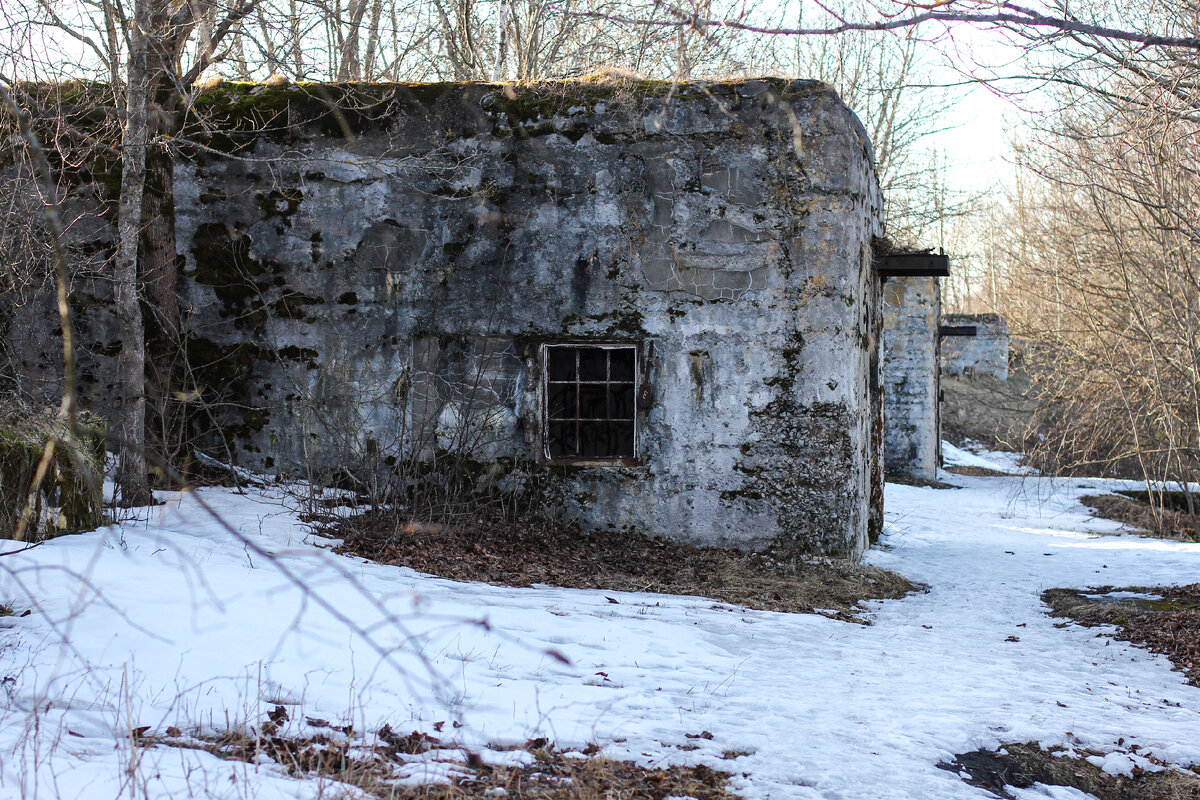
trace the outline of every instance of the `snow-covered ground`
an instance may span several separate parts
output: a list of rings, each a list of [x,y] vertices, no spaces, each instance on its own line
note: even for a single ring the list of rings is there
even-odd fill
[[[945,466],[950,467],[966,466],[977,467],[1015,474],[1034,474],[1034,469],[1021,465],[1024,455],[1019,453],[987,451],[978,445],[968,449],[958,447],[944,440],[941,444],[942,450],[942,461]]]
[[[0,601],[30,615],[0,619],[0,798],[330,797],[333,786],[285,776],[272,766],[223,761],[198,750],[130,747],[129,730],[143,726],[204,734],[257,723],[279,702],[292,711],[288,730],[305,733],[304,715],[371,732],[387,722],[399,733],[417,729],[479,749],[546,735],[566,747],[598,742],[608,755],[652,765],[701,762],[734,774],[733,787],[748,798],[987,798],[936,764],[954,754],[1016,740],[1113,750],[1131,745],[1176,764],[1200,763],[1200,689],[1189,687],[1165,659],[1046,616],[1038,593],[1053,586],[1186,584],[1200,580],[1200,546],[1111,534],[1118,526],[1090,519],[1075,497],[1116,485],[1112,481],[943,476],[963,489],[887,486],[888,533],[868,560],[930,585],[929,593],[873,604],[870,627],[809,615],[749,611],[698,598],[456,583],[332,554],[309,539],[282,492],[199,492],[236,535],[215,520],[191,493],[145,512],[144,520],[56,541],[0,560]]]

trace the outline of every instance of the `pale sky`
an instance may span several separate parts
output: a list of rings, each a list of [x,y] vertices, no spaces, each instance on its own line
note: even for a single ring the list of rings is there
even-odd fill
[[[1014,136],[1024,138],[1030,110],[1042,104],[1037,95],[1024,95],[1015,100],[1003,94],[1007,90],[1021,90],[1029,85],[1002,80],[989,85],[970,85],[970,80],[1021,74],[1023,70],[1019,62],[1020,51],[996,32],[959,25],[932,46],[941,58],[942,64],[934,68],[932,76],[935,82],[958,85],[950,89],[958,98],[950,115],[953,127],[936,135],[936,146],[945,154],[952,171],[951,184],[968,189],[981,189],[1006,183],[1012,171],[1009,157]]]

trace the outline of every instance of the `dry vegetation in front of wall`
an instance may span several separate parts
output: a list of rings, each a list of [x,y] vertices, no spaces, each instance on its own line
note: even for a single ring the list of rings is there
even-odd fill
[[[11,396],[0,397],[0,538],[18,538],[28,541],[37,541],[68,532],[93,529],[103,522],[103,500],[101,487],[104,463],[104,423],[98,418],[86,413],[80,415],[77,428],[72,430],[67,421],[56,409],[29,409]]]
[[[896,599],[925,588],[889,570],[836,559],[822,558],[777,558],[770,554],[685,545],[628,532],[586,532],[551,522],[537,521],[512,522],[496,518],[449,524],[403,522],[387,511],[370,511],[338,522],[326,533],[343,540],[337,551],[452,579],[518,586],[545,584],[559,587],[701,596],[758,610],[812,613],[817,611],[844,620],[866,623],[862,601],[877,599]]]
[[[1113,625],[1119,629],[1116,638],[1165,655],[1177,669],[1184,672],[1188,683],[1200,687],[1200,583],[1175,587],[1135,587],[1120,589],[1105,587],[1083,591],[1076,589],[1051,589],[1042,593],[1042,600],[1049,606],[1051,615],[1066,618],[1085,626]],[[1108,600],[1097,597],[1116,591],[1134,591],[1157,596],[1162,599],[1128,599]]]
[[[319,720],[308,720],[310,730],[315,724],[329,731],[306,736],[280,736],[278,730],[288,718],[287,710],[280,705],[256,728],[215,737],[194,737],[172,727],[163,735],[152,735],[146,727],[130,732],[135,743],[142,748],[165,746],[202,750],[221,758],[260,764],[267,758],[290,776],[335,781],[385,800],[495,800],[498,796],[518,800],[663,800],[668,797],[686,797],[698,800],[740,800],[727,786],[729,775],[702,765],[650,768],[602,756],[596,744],[579,751],[558,749],[544,737],[528,741],[508,764],[487,763],[479,754],[466,752],[456,744],[416,731],[401,736],[386,725],[370,737],[355,737],[354,731]],[[347,791],[346,797],[361,795]]]
[[[1200,774],[1176,769],[1146,754],[1138,753],[1137,745],[1130,745],[1128,750],[1162,769],[1146,769],[1134,766],[1131,775],[1111,775],[1087,760],[1088,756],[1103,756],[1101,752],[1079,748],[1070,750],[1061,746],[1046,748],[1035,742],[1006,744],[994,750],[980,750],[957,755],[953,761],[938,766],[961,774],[967,783],[985,789],[997,797],[1012,798],[1009,788],[1027,788],[1036,784],[1071,787],[1101,800],[1200,800]]]
[[[1156,510],[1141,498],[1145,493],[1138,492],[1129,497],[1120,494],[1088,495],[1080,498],[1080,502],[1092,510],[1095,516],[1120,522],[1139,534],[1191,542],[1200,541],[1200,513],[1191,513],[1185,510],[1170,507],[1170,502]]]
[[[940,490],[953,489],[961,489],[961,486],[937,480],[918,477],[905,474],[888,474],[886,477],[886,482],[911,486],[936,489]]]
[[[976,477],[1010,477],[1019,476],[1015,473],[1011,473],[974,465],[958,465],[956,466],[948,466],[944,468],[946,472],[965,476]]]

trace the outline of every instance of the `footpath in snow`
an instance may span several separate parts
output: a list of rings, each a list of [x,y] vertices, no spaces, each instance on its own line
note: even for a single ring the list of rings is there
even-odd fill
[[[973,749],[1032,740],[1112,751],[1120,741],[1178,765],[1200,764],[1200,689],[1187,686],[1165,659],[1047,616],[1038,596],[1045,588],[1197,582],[1200,578],[1200,546],[1113,534],[1117,525],[1091,519],[1075,498],[1117,484],[1099,480],[944,476],[961,490],[887,486],[887,535],[867,560],[930,585],[927,593],[872,604],[872,624],[866,627],[816,616],[749,611],[700,598],[458,583],[332,554],[313,543],[282,492],[199,492],[237,536],[216,522],[191,495],[174,495],[139,521],[59,540],[0,559],[0,603],[31,614],[0,619],[0,798],[331,797],[329,785],[285,776],[271,764],[248,765],[177,747],[130,748],[131,728],[211,734],[258,723],[278,703],[292,710],[288,731],[304,734],[306,715],[373,732],[386,722],[399,732],[418,729],[477,748],[510,745],[543,735],[566,747],[598,742],[606,755],[650,765],[699,762],[734,774],[733,789],[748,798],[988,798],[936,764]]]

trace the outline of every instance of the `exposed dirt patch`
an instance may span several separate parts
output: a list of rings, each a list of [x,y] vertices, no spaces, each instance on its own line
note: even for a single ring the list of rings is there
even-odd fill
[[[1037,784],[1073,787],[1102,800],[1200,800],[1200,776],[1192,772],[1175,769],[1151,757],[1143,755],[1150,763],[1151,768],[1131,767],[1132,776],[1111,775],[1087,760],[1087,756],[1100,756],[1099,751],[1083,750],[1070,751],[1060,746],[1043,749],[1037,742],[1005,744],[997,750],[979,750],[958,755],[952,762],[939,764],[941,768],[968,775],[962,779],[970,784],[984,789],[999,797],[1012,798],[1009,787],[1024,788]],[[1137,746],[1130,746],[1129,752],[1137,753]]]
[[[0,605],[0,617],[10,616],[14,613],[12,609],[4,605]]]
[[[1088,495],[1080,498],[1080,502],[1091,510],[1095,516],[1120,522],[1143,535],[1187,541],[1200,541],[1200,515],[1167,507],[1155,509],[1146,501],[1132,497],[1110,494],[1106,495]]]
[[[945,471],[960,475],[978,477],[1019,477],[1018,474],[1000,471],[985,467],[971,465],[945,466]]]
[[[1176,668],[1184,672],[1188,683],[1200,687],[1200,583],[1176,587],[1134,587],[1122,589],[1107,587],[1086,590],[1068,589],[1051,589],[1042,593],[1042,600],[1049,605],[1053,616],[1064,617],[1086,626],[1111,625],[1119,627],[1117,638],[1165,655]],[[1134,592],[1154,595],[1161,599],[1105,599],[1113,592]]]
[[[330,734],[308,737],[284,737],[275,734],[275,722],[267,721],[252,733],[231,733],[215,738],[195,738],[170,728],[165,736],[147,735],[147,729],[133,730],[132,737],[142,747],[171,746],[203,750],[219,757],[260,764],[265,756],[291,776],[329,779],[356,787],[372,796],[392,800],[494,800],[497,796],[526,800],[662,800],[667,797],[690,797],[699,800],[739,800],[727,787],[729,775],[702,765],[649,768],[603,757],[594,744],[581,751],[561,751],[545,739],[531,740],[522,748],[527,754],[514,765],[488,764],[478,755],[466,752],[455,745],[417,731],[401,736],[386,725],[367,741],[351,737],[345,729],[331,729]],[[279,706],[271,719],[286,719],[286,712]],[[421,777],[431,774],[445,775],[440,781]]]
[[[861,601],[872,599],[896,599],[924,588],[892,571],[831,558],[778,558],[770,554],[684,545],[636,534],[607,532],[587,533],[552,523],[484,520],[452,525],[402,523],[386,512],[373,511],[338,522],[328,533],[345,541],[338,551],[457,580],[489,582],[514,586],[545,584],[562,587],[702,596],[755,609],[812,613],[819,609],[831,617],[865,623]]]

